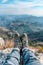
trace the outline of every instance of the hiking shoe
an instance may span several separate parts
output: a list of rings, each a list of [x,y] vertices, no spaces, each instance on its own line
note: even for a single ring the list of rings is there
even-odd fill
[[[19,48],[21,48],[20,36],[21,35],[17,32],[16,31],[14,38],[14,47]]]
[[[28,45],[28,38],[26,33],[25,33],[21,36],[22,48],[29,46]]]

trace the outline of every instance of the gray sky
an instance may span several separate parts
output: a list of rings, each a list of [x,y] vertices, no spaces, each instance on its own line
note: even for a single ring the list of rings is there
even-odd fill
[[[8,15],[14,15],[27,14],[37,16],[43,16],[43,0],[0,0],[0,16],[2,14],[3,15],[7,14]]]

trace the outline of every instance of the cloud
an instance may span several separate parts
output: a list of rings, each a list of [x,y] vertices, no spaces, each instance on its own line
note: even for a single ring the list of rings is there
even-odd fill
[[[29,2],[40,3],[42,3],[43,1],[43,0],[0,0],[0,4],[15,4],[15,2],[17,3],[20,2],[24,2],[22,3]]]
[[[23,1],[19,0],[3,0],[2,3],[8,3],[6,4],[0,4],[0,14],[6,14],[13,15],[26,14],[32,15],[43,16],[43,3],[42,0],[41,1],[42,3],[38,2],[41,0],[35,0],[37,1],[33,0],[29,1],[30,0],[21,0]],[[24,1],[25,1],[25,2],[24,3]],[[11,4],[8,4],[9,3]]]
[[[0,4],[15,4],[16,1],[14,0],[0,0]]]
[[[29,9],[27,10],[26,8],[26,10],[14,8],[10,9],[1,9],[0,12],[3,12],[1,13],[0,14],[6,15],[4,14],[9,15],[16,15],[25,14],[37,16],[43,16],[43,9],[39,10],[41,9]]]
[[[4,3],[8,1],[9,0],[2,0],[2,3]]]
[[[29,2],[36,2],[38,0],[34,1],[36,0],[0,0],[0,4],[15,4],[15,2],[17,3],[20,2],[24,2],[22,3]]]

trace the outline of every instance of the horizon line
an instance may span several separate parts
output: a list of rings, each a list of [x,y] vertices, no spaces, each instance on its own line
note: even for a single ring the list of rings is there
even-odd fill
[[[0,16],[21,16],[19,15],[24,16],[22,15],[28,16],[32,16],[39,17],[43,17],[43,14],[42,16],[40,15],[41,16],[36,15],[24,14],[0,14]]]

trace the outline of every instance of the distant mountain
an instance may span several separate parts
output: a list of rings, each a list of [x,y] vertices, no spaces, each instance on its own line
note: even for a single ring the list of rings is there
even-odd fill
[[[27,15],[0,15],[0,26],[1,24],[5,25],[3,24],[4,22],[6,26],[6,24],[13,22],[20,22],[24,23],[25,22],[35,23],[39,22],[37,23],[43,23],[43,17],[39,17]]]
[[[0,27],[3,27],[13,32],[16,30],[17,31],[21,34],[25,32],[26,32],[31,40],[36,40],[36,39],[40,40],[38,39],[43,40],[43,17],[39,17],[28,15],[0,15]]]

